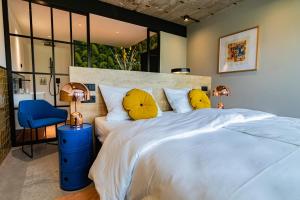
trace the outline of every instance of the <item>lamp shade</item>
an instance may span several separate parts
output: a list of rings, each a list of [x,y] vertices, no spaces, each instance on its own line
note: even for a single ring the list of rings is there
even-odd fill
[[[213,96],[229,96],[230,94],[230,90],[228,89],[229,88],[223,85],[220,85],[216,87],[213,91]]]
[[[73,101],[85,101],[90,100],[90,93],[87,87],[83,84],[81,83],[71,82],[65,85],[64,85],[60,91],[60,101],[72,102]]]
[[[173,68],[172,70],[171,68],[171,73],[184,74],[189,74],[190,72],[190,68]]]

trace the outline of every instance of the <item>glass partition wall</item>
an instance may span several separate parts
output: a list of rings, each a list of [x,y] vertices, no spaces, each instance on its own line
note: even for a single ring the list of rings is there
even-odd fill
[[[41,5],[21,0],[8,0],[8,14],[10,42],[11,63],[13,82],[13,95],[15,114],[15,139],[14,144],[19,145],[22,141],[22,131],[17,119],[18,103],[23,100],[34,99],[44,99],[54,106],[69,110],[69,103],[59,101],[59,91],[62,86],[69,82],[68,67],[73,64],[73,60],[72,56],[73,52],[74,40],[72,36],[76,37],[76,41],[87,41],[87,15],[78,14]],[[37,142],[47,140],[56,139],[55,127],[48,127],[44,129],[35,130],[34,137]],[[24,136],[30,138],[29,130]]]
[[[55,106],[69,111],[69,103],[59,101],[59,91],[62,86],[69,82],[68,66],[73,66],[127,70],[146,71],[159,72],[159,57],[160,53],[159,32],[140,26],[104,17],[87,13],[76,13],[26,1],[20,0],[8,0],[8,14],[10,45],[12,82],[12,88],[11,94],[13,95],[15,115],[15,131],[13,131],[12,142],[14,146],[22,144],[22,129],[19,124],[17,118],[18,106],[19,101],[31,99],[43,99]],[[47,127],[47,129],[36,130],[34,137],[37,142],[41,142],[56,139],[55,127]],[[24,135],[29,138],[29,131]]]

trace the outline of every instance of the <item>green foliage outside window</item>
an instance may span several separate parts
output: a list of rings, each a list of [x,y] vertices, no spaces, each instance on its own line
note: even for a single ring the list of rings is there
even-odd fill
[[[147,40],[144,40],[139,43],[128,48],[119,47],[115,47],[106,45],[91,43],[91,66],[94,68],[117,69],[120,70],[128,70],[141,71],[141,54],[147,52]],[[74,62],[75,66],[88,67],[88,57],[87,44],[84,42],[74,41]],[[153,35],[150,39],[151,50],[156,49],[158,45],[158,40],[157,35]]]

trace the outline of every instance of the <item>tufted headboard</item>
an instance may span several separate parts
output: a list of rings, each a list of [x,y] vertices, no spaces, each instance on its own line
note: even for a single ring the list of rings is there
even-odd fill
[[[99,89],[98,87],[99,83],[113,86],[124,87],[153,88],[153,94],[159,105],[162,110],[165,111],[171,110],[169,104],[163,91],[163,88],[201,88],[201,86],[207,86],[209,92],[211,89],[211,77],[206,76],[184,75],[161,73],[156,73],[133,71],[114,70],[106,69],[91,68],[75,67],[69,67],[70,77],[70,82],[78,82],[86,84],[95,84],[96,88],[96,92],[91,92],[91,94],[96,96],[96,103],[81,103],[77,104],[77,110],[83,114],[85,121],[90,123],[94,122],[94,118],[100,116],[106,116],[107,110]],[[73,104],[70,109],[74,111]]]

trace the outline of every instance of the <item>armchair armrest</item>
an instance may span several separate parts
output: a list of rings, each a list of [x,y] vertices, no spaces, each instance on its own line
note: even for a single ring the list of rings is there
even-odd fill
[[[33,119],[31,115],[30,114],[19,111],[18,114],[18,120],[20,125],[24,128],[29,128],[31,127],[31,123]]]
[[[68,112],[66,110],[55,108],[53,108],[50,115],[52,116],[50,117],[54,117],[61,118],[67,120]]]

